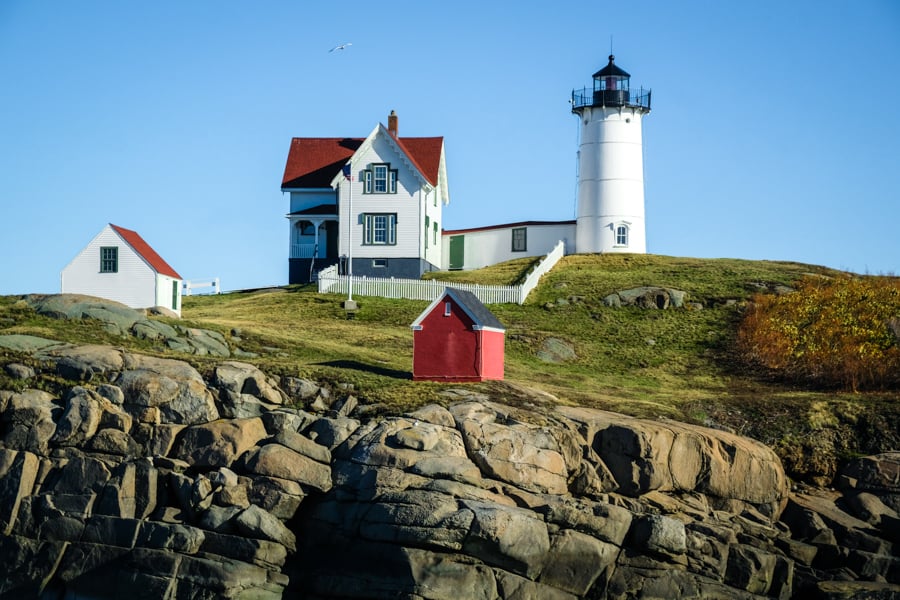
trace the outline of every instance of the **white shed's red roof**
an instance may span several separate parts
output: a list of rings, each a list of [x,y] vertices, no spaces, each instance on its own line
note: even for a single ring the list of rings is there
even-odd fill
[[[333,179],[366,139],[364,138],[292,138],[282,182],[282,188],[325,188],[330,186]],[[438,181],[443,141],[443,137],[396,137],[390,134],[398,146],[431,185],[436,185]]]
[[[126,241],[154,270],[160,274],[175,278],[179,280],[183,278],[163,259],[159,255],[139,234],[134,231],[117,226],[110,223],[110,227]]]

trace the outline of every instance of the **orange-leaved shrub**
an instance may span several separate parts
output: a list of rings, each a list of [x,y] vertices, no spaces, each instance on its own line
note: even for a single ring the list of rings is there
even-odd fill
[[[900,277],[856,277],[848,276],[837,278],[807,277],[800,281],[795,292],[782,295],[756,294],[739,326],[737,339],[738,349],[744,359],[753,364],[763,366],[785,379],[826,387],[838,387],[855,391],[866,389],[887,389],[900,387]]]

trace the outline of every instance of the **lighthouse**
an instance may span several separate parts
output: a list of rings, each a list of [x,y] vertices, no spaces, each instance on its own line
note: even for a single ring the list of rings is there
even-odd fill
[[[593,75],[593,87],[572,91],[572,111],[580,120],[580,138],[578,162],[577,208],[575,253],[600,253],[611,252],[646,253],[646,243],[642,151],[642,117],[650,112],[651,90],[630,90],[630,74],[614,63],[615,56],[610,55],[608,64]]]

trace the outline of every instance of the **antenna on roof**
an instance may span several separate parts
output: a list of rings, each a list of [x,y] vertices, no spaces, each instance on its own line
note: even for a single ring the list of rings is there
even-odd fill
[[[610,38],[610,55],[614,54],[613,53],[613,36],[611,33]]]

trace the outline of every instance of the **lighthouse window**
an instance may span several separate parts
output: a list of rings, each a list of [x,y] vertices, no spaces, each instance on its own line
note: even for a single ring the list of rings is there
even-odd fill
[[[627,226],[623,225],[618,225],[616,228],[616,246],[628,246],[628,230]]]
[[[512,228],[512,246],[511,250],[514,252],[523,252],[527,250],[527,228],[524,227],[520,228]]]
[[[390,169],[390,163],[372,164],[369,169],[363,170],[363,191],[368,194],[373,193],[383,194],[386,193],[395,194],[397,191],[397,169]]]

